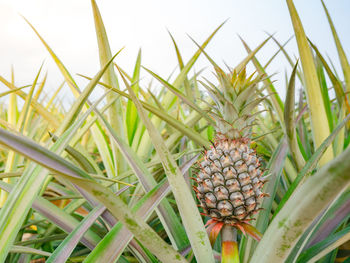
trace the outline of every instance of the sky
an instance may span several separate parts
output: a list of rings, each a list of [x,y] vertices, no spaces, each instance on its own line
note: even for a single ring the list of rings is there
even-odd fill
[[[266,32],[271,33],[282,43],[294,34],[285,0],[216,0],[179,0],[175,1],[161,0],[123,0],[96,0],[104,22],[113,54],[125,47],[114,61],[131,74],[139,49],[142,49],[142,64],[166,79],[176,67],[177,63],[176,55],[168,31],[173,35],[186,63],[197,49],[190,36],[201,44],[223,21],[228,20],[206,49],[207,53],[220,65],[235,66],[247,55],[238,36],[240,36],[253,48],[259,45],[267,36]],[[27,18],[59,57],[76,80],[82,90],[87,82],[76,74],[93,76],[100,68],[95,30],[90,0],[0,0],[0,75],[9,80],[12,65],[15,75],[15,84],[19,86],[32,83],[42,63],[44,63],[43,71],[49,73],[45,92],[52,93],[62,83],[63,78],[44,46],[20,15]],[[294,2],[308,36],[317,46],[323,55],[328,55],[341,75],[337,53],[327,21],[320,0],[295,0]],[[327,6],[347,55],[350,56],[350,22],[349,18],[350,0],[324,0]],[[274,77],[276,86],[283,99],[285,94],[285,70],[290,73],[291,67],[280,53],[268,68],[268,74],[277,73]],[[257,57],[264,65],[278,48],[271,40],[259,53]],[[206,67],[205,76],[211,75],[212,69],[205,58],[201,57],[195,67],[197,71]],[[298,57],[296,42],[293,38],[285,48],[293,56]],[[72,101],[69,89],[65,88],[60,95]],[[144,71],[142,71],[143,83],[149,82],[151,77]],[[0,92],[8,90],[1,83]],[[154,81],[155,86],[160,84]]]

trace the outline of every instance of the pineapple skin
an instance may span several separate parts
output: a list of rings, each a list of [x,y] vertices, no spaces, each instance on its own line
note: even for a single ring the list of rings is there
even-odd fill
[[[204,152],[203,160],[199,163],[200,171],[196,177],[197,185],[195,188],[197,195],[204,213],[217,221],[221,221],[227,224],[236,225],[241,223],[250,221],[253,215],[259,211],[259,205],[266,194],[261,191],[264,184],[262,177],[262,170],[260,167],[260,162],[255,150],[250,148],[250,140],[246,138],[232,139],[218,133],[212,147]]]

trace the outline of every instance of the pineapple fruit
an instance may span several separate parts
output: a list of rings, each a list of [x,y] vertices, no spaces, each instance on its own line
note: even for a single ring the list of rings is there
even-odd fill
[[[213,117],[216,123],[216,135],[212,148],[203,152],[203,159],[199,164],[200,170],[195,179],[197,183],[195,190],[201,206],[205,214],[212,218],[211,222],[220,222],[238,227],[244,232],[244,227],[252,217],[259,209],[259,205],[264,197],[268,195],[262,192],[263,183],[261,164],[255,150],[250,147],[251,141],[252,129],[255,117],[259,112],[254,112],[254,110],[263,99],[257,96],[257,84],[261,79],[261,77],[253,79],[253,75],[247,77],[244,69],[237,74],[233,72],[226,74],[221,69],[216,67],[216,75],[219,81],[219,86],[218,88],[211,84],[207,85],[203,83],[210,94],[216,105],[213,110]]]

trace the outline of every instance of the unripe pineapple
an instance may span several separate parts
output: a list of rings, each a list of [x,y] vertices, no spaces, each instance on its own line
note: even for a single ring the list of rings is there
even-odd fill
[[[197,185],[195,188],[196,193],[204,212],[214,220],[242,228],[240,227],[251,220],[252,215],[256,213],[259,209],[259,205],[266,194],[262,193],[263,181],[259,158],[254,150],[250,147],[251,142],[252,126],[257,112],[252,112],[264,98],[258,98],[256,91],[257,82],[262,78],[257,78],[252,81],[252,76],[246,78],[245,69],[238,74],[234,72],[226,75],[221,69],[216,68],[217,77],[219,81],[219,87],[210,86],[205,85],[216,105],[214,108],[215,112],[213,115],[216,123],[216,136],[211,149],[204,151],[203,160],[199,163],[200,171],[196,177]]]

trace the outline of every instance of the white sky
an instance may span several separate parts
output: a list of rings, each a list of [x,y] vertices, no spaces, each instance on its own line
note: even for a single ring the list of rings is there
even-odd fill
[[[264,31],[274,34],[280,42],[286,41],[293,33],[286,2],[282,0],[216,0],[179,0],[175,1],[157,0],[142,1],[138,0],[121,1],[113,0],[97,0],[105,25],[113,54],[121,48],[126,47],[114,61],[131,73],[139,48],[142,48],[142,64],[165,78],[170,74],[177,64],[175,52],[167,30],[171,32],[175,38],[186,62],[196,50],[195,44],[188,38],[187,33],[201,44],[218,25],[229,17],[228,21],[211,42],[206,50],[221,66],[224,60],[229,66],[234,66],[247,55],[237,35],[238,33],[253,49],[267,37]],[[19,14],[25,16],[34,26],[62,61],[83,90],[86,81],[75,75],[79,73],[92,76],[99,70],[98,51],[90,0],[0,0],[0,75],[10,80],[11,64],[14,68],[16,85],[31,84],[42,62],[44,61],[44,72],[48,71],[48,82],[46,87],[50,93],[59,86],[63,79],[43,45]],[[319,0],[295,0],[295,4],[308,35],[324,55],[328,54],[341,74],[337,55],[328,24]],[[347,55],[350,56],[350,0],[325,0]],[[284,100],[284,69],[291,69],[281,53],[268,69],[269,74],[278,72],[276,85]],[[273,55],[277,48],[272,41],[257,55],[263,64]],[[286,47],[293,56],[297,51],[294,38]],[[196,66],[197,70],[210,64],[202,57]],[[0,83],[0,92],[7,89]],[[210,75],[211,68],[209,66],[206,75]],[[142,75],[149,79],[147,73],[143,71]],[[61,95],[70,93],[67,88]]]

